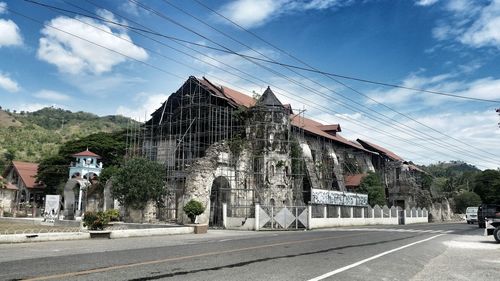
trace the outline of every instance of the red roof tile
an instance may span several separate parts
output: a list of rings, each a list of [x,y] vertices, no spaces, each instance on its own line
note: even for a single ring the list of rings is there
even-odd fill
[[[358,139],[357,141],[363,145],[366,148],[370,150],[373,150],[381,154],[386,156],[391,159],[395,161],[403,161],[403,158],[402,158],[394,153],[384,148],[364,140]]]
[[[40,188],[44,187],[36,183],[36,177],[38,169],[38,165],[37,163],[33,163],[17,161],[13,161],[12,163],[14,168],[17,172],[27,188]]]
[[[301,128],[310,133],[327,138],[342,144],[367,152],[372,153],[372,152],[364,148],[360,145],[356,143],[350,141],[344,138],[339,135],[333,135],[329,134],[319,128],[324,125],[311,119],[300,116],[291,116],[292,125],[296,127]]]
[[[352,142],[338,135],[332,135],[322,130],[321,127],[328,126],[337,126],[337,128],[340,132],[340,125],[326,125],[304,117],[296,115],[290,115],[292,125],[301,128],[310,133],[324,137],[351,147],[371,153],[373,153],[362,146],[354,142]],[[221,95],[239,106],[250,107],[254,106],[256,102],[253,98],[240,92],[224,86],[217,86],[204,77],[202,79],[196,78],[202,85],[206,87],[215,94],[220,96]]]
[[[320,129],[326,132],[331,132],[329,131],[337,132],[341,132],[341,129],[340,124],[332,124],[330,125],[323,125],[319,126]]]
[[[238,104],[247,107],[255,106],[256,100],[249,96],[229,88],[222,86],[223,92],[224,95],[231,99]]]
[[[72,156],[77,157],[92,157],[101,158],[100,156],[92,152],[87,149],[86,151],[83,151],[72,155]]]

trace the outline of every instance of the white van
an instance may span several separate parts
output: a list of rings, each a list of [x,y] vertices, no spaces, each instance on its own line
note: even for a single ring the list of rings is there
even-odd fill
[[[466,212],[466,220],[468,224],[472,224],[478,221],[478,216],[477,218],[478,212],[478,207],[467,207]]]

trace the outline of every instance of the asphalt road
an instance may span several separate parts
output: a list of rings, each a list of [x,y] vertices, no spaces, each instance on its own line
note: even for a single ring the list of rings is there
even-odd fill
[[[500,275],[500,247],[491,237],[483,237],[477,226],[464,223],[447,224],[427,224],[400,226],[381,226],[331,229],[325,230],[282,232],[245,232],[214,230],[205,235],[184,235],[104,240],[66,241],[0,245],[0,280],[30,279],[35,280],[324,280],[498,280]]]

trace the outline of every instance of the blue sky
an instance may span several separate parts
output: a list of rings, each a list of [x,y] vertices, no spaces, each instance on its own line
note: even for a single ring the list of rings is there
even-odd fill
[[[249,94],[253,91],[261,93],[269,84],[284,103],[291,103],[295,109],[306,109],[305,115],[324,123],[341,123],[344,137],[366,139],[391,149],[405,158],[423,164],[439,161],[463,160],[484,168],[498,168],[500,156],[498,118],[495,110],[500,104],[463,100],[339,79],[362,94],[357,93],[324,76],[303,71],[296,73],[278,66],[266,64],[274,73],[237,56],[197,46],[190,46],[194,51],[165,38],[149,35],[161,44],[122,27],[60,10],[54,10],[24,1],[0,0],[0,106],[10,109],[32,111],[51,105],[71,110],[89,111],[99,115],[120,114],[142,120],[154,110],[191,75],[205,76],[211,80]],[[203,1],[206,5],[258,35],[279,48],[324,71],[378,81],[484,99],[500,100],[500,0],[487,1],[449,0],[362,0],[237,0],[233,1]],[[303,66],[288,55],[257,39],[192,0],[69,1],[57,0],[33,0],[75,12],[87,13],[129,26],[140,24],[159,33],[213,47],[224,47],[243,54],[259,57],[263,55],[276,61]],[[205,21],[210,27],[199,22],[171,6],[168,2]],[[202,35],[201,37],[170,22],[166,18],[173,20]],[[175,47],[192,56],[187,56],[164,45]],[[242,42],[245,46],[231,40],[228,36]]]

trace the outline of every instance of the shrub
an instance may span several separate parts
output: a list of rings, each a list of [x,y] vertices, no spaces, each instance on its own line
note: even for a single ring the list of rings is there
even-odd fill
[[[106,216],[109,218],[109,221],[119,221],[120,217],[120,214],[118,210],[114,209],[109,209],[105,211]]]
[[[84,214],[83,221],[83,225],[87,227],[88,227],[89,230],[103,230],[106,225],[107,225],[109,221],[109,217],[103,212],[87,212]]]
[[[459,213],[465,213],[466,209],[466,208],[471,206],[476,207],[480,205],[481,203],[481,199],[479,195],[473,192],[469,192],[467,191],[457,195],[454,197],[455,205],[455,211]]]
[[[11,212],[5,211],[4,210],[3,216],[6,217],[13,217],[13,214]]]
[[[186,214],[190,219],[192,223],[195,223],[196,216],[197,216],[203,213],[205,209],[205,208],[202,203],[193,199],[192,198],[183,208],[183,209]]]

